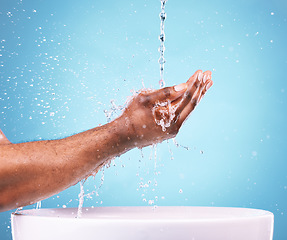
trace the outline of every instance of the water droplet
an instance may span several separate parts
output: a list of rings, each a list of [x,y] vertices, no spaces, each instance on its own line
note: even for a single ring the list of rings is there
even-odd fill
[[[163,21],[166,19],[166,13],[165,12],[161,12],[159,15],[159,16],[162,22]]]
[[[164,42],[165,38],[165,34],[163,33],[159,35],[159,40],[162,42]]]
[[[159,82],[160,88],[164,88],[165,86],[165,82],[162,78]]]
[[[162,64],[161,65],[166,63],[166,62],[163,56],[161,57],[160,57],[158,61],[160,63],[158,64]],[[162,67],[162,69],[163,69],[163,68]]]

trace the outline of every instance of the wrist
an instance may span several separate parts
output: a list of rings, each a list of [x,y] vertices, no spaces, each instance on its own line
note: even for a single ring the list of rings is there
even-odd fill
[[[110,123],[111,124],[111,128],[114,134],[114,140],[116,140],[116,144],[119,149],[120,154],[122,154],[122,153],[130,150],[136,146],[135,141],[136,143],[136,139],[133,126],[132,125],[129,118],[124,116],[125,115],[122,115]]]

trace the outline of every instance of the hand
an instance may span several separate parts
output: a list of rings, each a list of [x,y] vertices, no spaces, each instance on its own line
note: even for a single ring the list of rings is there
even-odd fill
[[[200,101],[208,89],[212,86],[211,73],[210,71],[203,72],[199,69],[187,82],[176,86],[163,88],[158,90],[144,90],[134,97],[128,105],[120,118],[124,122],[120,122],[128,129],[127,135],[131,143],[140,148],[163,141],[176,136],[182,124]]]

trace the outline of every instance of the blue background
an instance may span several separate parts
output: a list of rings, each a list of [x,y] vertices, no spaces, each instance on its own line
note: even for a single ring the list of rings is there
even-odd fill
[[[183,147],[178,147],[171,141],[159,145],[155,148],[148,147],[141,152],[137,148],[112,162],[111,167],[102,171],[94,178],[89,178],[85,185],[85,194],[95,192],[90,198],[86,195],[84,206],[184,205],[189,206],[220,206],[257,208],[272,211],[275,216],[274,240],[287,240],[287,167],[286,158],[287,136],[287,80],[286,76],[287,62],[287,2],[283,0],[264,1],[256,0],[231,1],[207,0],[197,1],[179,0],[168,0],[166,7],[166,51],[165,80],[168,86],[186,81],[198,69],[213,71],[214,85],[182,128],[176,140]],[[108,122],[103,111],[112,108],[111,100],[115,100],[115,105],[123,105],[133,91],[146,87],[159,88],[159,76],[158,53],[160,25],[160,0],[125,0],[119,1],[91,0],[82,1],[28,0],[0,0],[0,127],[12,143],[25,141],[62,138]],[[77,185],[42,202],[42,207],[77,207],[80,186]],[[0,239],[11,239],[10,212],[0,213]]]

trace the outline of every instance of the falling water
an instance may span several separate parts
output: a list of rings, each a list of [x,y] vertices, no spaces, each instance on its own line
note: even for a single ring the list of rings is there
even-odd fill
[[[85,179],[84,179],[80,181],[80,192],[78,196],[79,196],[79,203],[77,215],[77,218],[81,218],[82,214],[82,210],[84,199],[84,185]]]
[[[166,131],[166,128],[170,127],[170,125],[175,116],[176,109],[172,107],[169,101],[165,102],[158,102],[152,110],[156,123],[162,127],[162,131]],[[161,21],[160,24],[160,36],[159,34],[160,45],[158,50],[160,54],[160,58],[159,58],[158,62],[160,66],[160,79],[159,84],[161,88],[165,87],[164,74],[164,65],[166,61],[164,57],[165,49],[165,34],[164,30],[166,15],[165,8],[167,0],[161,0],[161,11],[159,15]],[[120,112],[125,108],[122,106],[117,106],[114,100],[111,100],[111,105],[112,105],[110,109],[104,111],[108,122],[110,122],[113,118],[118,115],[118,112]],[[84,192],[84,179],[80,183],[80,188],[78,212],[77,216],[79,219],[82,215],[82,209],[85,195]],[[157,175],[156,169],[157,167],[157,150],[156,145],[152,145],[152,154],[150,157],[150,161],[154,157],[155,162],[154,163],[154,167],[155,175]],[[145,196],[146,190],[150,185],[152,181],[150,180],[145,184],[142,177],[139,188],[144,188],[145,190],[142,196]],[[159,107],[167,107],[161,111],[159,111],[162,119],[156,119],[155,110]],[[154,205],[158,198],[156,195],[154,199],[147,200],[149,205]],[[101,179],[101,183],[98,189],[100,189],[103,184],[104,180],[104,168],[102,169],[103,173]],[[173,139],[174,144],[178,147],[182,147],[188,150],[190,149],[179,144]],[[173,154],[169,145],[169,150],[171,155],[171,159],[174,159]],[[154,178],[154,186],[157,186],[157,182]],[[141,151],[142,160],[144,158],[142,150]],[[146,197],[142,201],[147,201]],[[96,190],[96,196],[99,196]],[[154,191],[155,189],[151,190]],[[164,199],[164,197],[161,198]]]
[[[164,65],[166,61],[164,57],[165,48],[164,44],[165,40],[164,23],[164,22],[166,18],[165,7],[167,0],[161,0],[161,11],[159,15],[160,19],[161,19],[160,28],[160,36],[159,34],[160,45],[159,49],[158,49],[160,53],[160,57],[158,61],[160,66],[160,79],[159,83],[161,88],[165,87],[164,74]]]
[[[41,207],[41,201],[38,201],[36,205],[36,209],[40,209]]]

